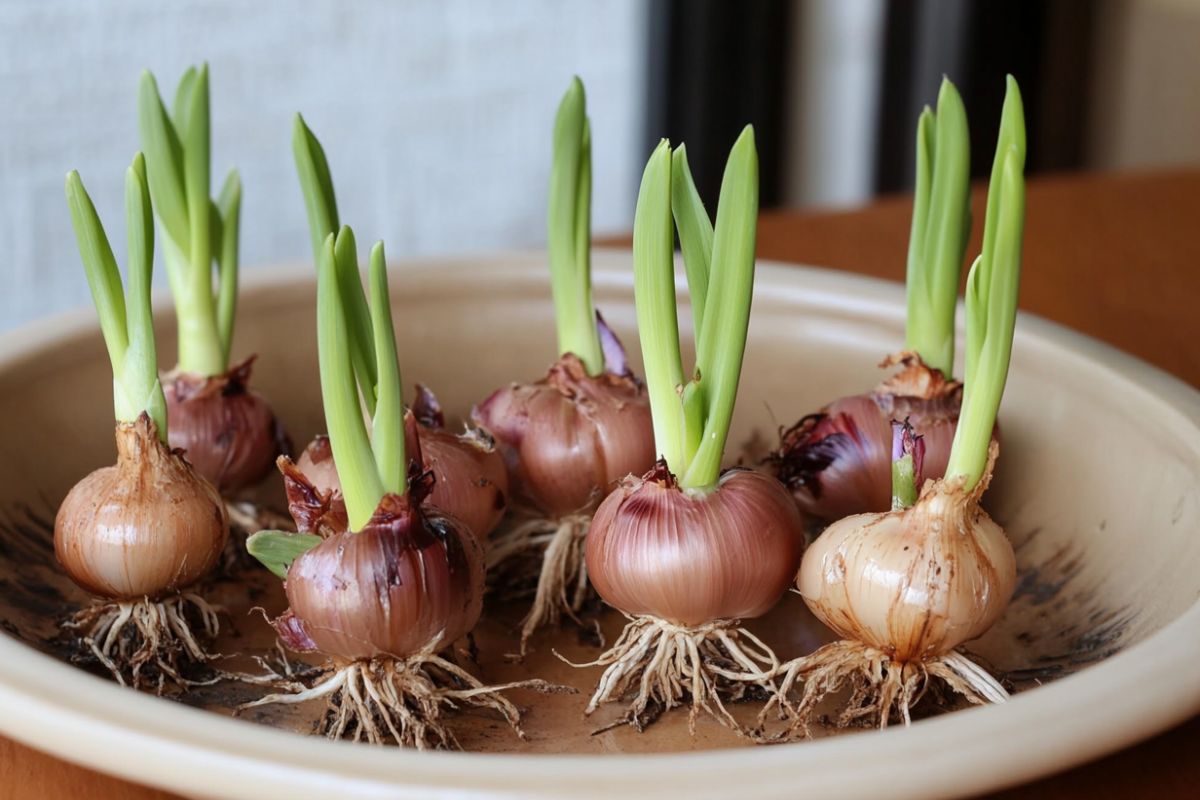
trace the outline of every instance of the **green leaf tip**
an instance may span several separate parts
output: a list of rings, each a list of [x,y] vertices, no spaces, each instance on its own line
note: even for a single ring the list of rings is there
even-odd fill
[[[959,283],[970,230],[970,177],[969,134],[965,108],[956,87],[944,76],[938,93],[936,113],[927,106],[918,117],[914,203],[907,261],[907,301],[906,348],[918,352],[927,365],[950,377],[954,364],[955,338],[955,315]]]
[[[336,236],[331,233],[326,237],[318,264],[317,318],[319,374],[326,426],[345,500],[351,529],[358,530],[365,524],[378,505],[384,494],[361,410],[358,386],[350,359],[350,343],[344,303],[341,294],[335,252],[346,249],[345,241],[352,240],[353,234],[347,226]]]
[[[707,216],[700,204],[689,201],[688,180],[681,181],[674,168],[686,166],[686,156],[678,159],[667,140],[661,140],[647,161],[639,191],[634,226],[634,270],[636,310],[657,449],[685,489],[707,489],[716,483],[730,426],[744,354],[753,289],[758,200],[758,161],[753,126],[746,125],[731,149],[723,177],[711,245],[706,294],[698,333],[696,365],[690,380],[685,380],[680,354],[673,253],[675,220],[689,215],[691,245],[701,242],[698,253],[708,250],[699,235]],[[698,270],[687,265],[690,287]]]
[[[595,319],[590,266],[592,165],[590,123],[587,116],[585,90],[582,82],[575,76],[564,93],[555,116],[552,141],[553,149],[548,193],[547,236],[559,354],[573,353],[582,361],[589,374],[598,375],[604,370],[604,358]]]
[[[746,125],[730,150],[721,182],[713,241],[709,293],[705,307],[703,328],[697,344],[697,365],[705,400],[705,419],[701,441],[680,481],[681,486],[695,489],[710,487],[717,481],[732,418],[746,345],[753,291],[759,192],[759,166],[753,125]]]
[[[672,158],[672,210],[684,262],[692,308],[694,336],[697,340],[701,339],[712,253],[713,225],[700,197],[690,170],[685,145],[681,144],[674,151]]]
[[[967,346],[963,401],[946,475],[963,477],[968,490],[976,485],[986,469],[989,446],[1009,370],[1018,302],[1025,213],[1025,184],[1023,174],[1026,150],[1024,114],[1019,88],[1009,75],[988,191],[982,250],[968,274],[966,297],[967,317]]]
[[[404,494],[407,486],[402,386],[393,324],[384,245],[379,241],[370,249],[369,266],[370,302],[363,318],[370,336],[373,382],[368,382],[363,371],[354,368],[352,355],[353,329],[347,318],[356,312],[349,298],[365,296],[357,267],[355,238],[352,228],[343,224],[336,236],[328,234],[322,248],[318,272],[318,350],[322,393],[327,428],[346,503],[351,529],[358,530],[368,521],[385,494]],[[363,418],[361,406],[367,399],[373,421],[369,432]]]
[[[375,414],[375,386],[378,380],[369,309],[358,271],[356,248],[352,231],[343,238],[342,233],[347,227],[339,224],[334,187],[324,150],[316,136],[308,127],[301,114],[297,113],[293,125],[293,154],[304,200],[314,251],[314,263],[319,264],[323,243],[328,235],[336,234],[335,262],[349,329],[351,355],[354,371],[361,385],[370,388],[364,396],[369,414]]]
[[[405,452],[404,408],[402,386],[391,309],[384,244],[380,240],[371,248],[369,262],[370,310],[376,357],[377,385],[371,388],[377,399],[371,435],[371,443],[384,492],[396,494],[407,492],[407,465]]]
[[[274,530],[262,530],[250,535],[246,541],[246,551],[279,578],[286,579],[291,565],[298,558],[321,543],[323,539],[318,535],[307,533],[298,533]]]
[[[138,153],[125,172],[125,203],[129,261],[127,286],[123,287],[120,272],[101,221],[78,173],[73,170],[66,175],[64,188],[72,223],[85,273],[97,312],[112,368],[115,419],[131,423],[145,412],[156,422],[160,439],[167,442],[166,402],[159,379],[150,297],[154,242],[153,216],[143,161]]]
[[[213,211],[211,192],[211,132],[208,64],[186,69],[176,88],[170,113],[165,106],[155,77],[148,69],[141,72],[138,89],[138,128],[146,163],[147,183],[160,229],[164,232],[162,247],[178,321],[178,366],[181,371],[207,376],[222,374],[228,367],[233,321],[229,298],[236,292],[238,233],[236,224],[230,225]],[[213,282],[214,263],[219,277],[217,287]]]
[[[340,229],[335,192],[327,159],[323,147],[302,116],[298,111],[293,121],[293,153],[305,203],[313,244],[314,258],[319,258],[320,249],[326,235]]]
[[[669,141],[662,139],[647,160],[638,193],[633,230],[633,250],[636,316],[657,453],[673,469],[680,471],[686,466],[687,445],[687,426],[680,391],[685,382],[679,344],[674,267],[674,233],[671,204],[672,153]]]

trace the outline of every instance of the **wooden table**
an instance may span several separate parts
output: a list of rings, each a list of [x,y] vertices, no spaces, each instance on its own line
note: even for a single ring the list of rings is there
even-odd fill
[[[1021,306],[1026,309],[1079,330],[1128,351],[1200,387],[1200,326],[1195,322],[1200,296],[1200,170],[1140,175],[1050,177],[1030,181]],[[903,276],[911,203],[907,198],[885,199],[859,211],[834,213],[776,212],[763,215],[758,236],[761,257],[828,266],[900,281]],[[1106,759],[994,797],[1038,799],[1151,797],[1167,800],[1194,796],[1200,781],[1200,717],[1152,740]],[[0,798],[73,798],[77,800],[157,800],[171,796],[84,770],[0,738]],[[976,191],[973,253],[978,251],[983,215],[983,193]]]

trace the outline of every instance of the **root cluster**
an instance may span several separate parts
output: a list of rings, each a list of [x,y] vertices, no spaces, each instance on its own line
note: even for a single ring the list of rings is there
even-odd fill
[[[928,660],[897,663],[881,651],[859,642],[843,640],[823,646],[815,652],[782,665],[777,671],[780,694],[763,709],[760,722],[776,705],[787,722],[786,728],[772,739],[776,741],[810,736],[811,723],[818,717],[818,706],[829,696],[848,688],[849,697],[832,721],[839,728],[868,724],[883,728],[896,718],[906,725],[911,724],[911,710],[937,680],[973,704],[1005,702],[1009,696],[1006,690],[983,668],[960,652],[953,652]],[[799,682],[803,686],[798,701],[793,704],[786,699]]]
[[[323,697],[328,701],[317,731],[332,739],[346,738],[377,744],[393,743],[418,749],[459,749],[459,743],[445,722],[445,712],[464,707],[489,709],[499,713],[520,739],[527,738],[520,725],[521,711],[501,693],[516,688],[548,692],[571,691],[540,680],[529,680],[488,687],[458,665],[429,649],[404,659],[385,657],[331,665],[311,687],[292,692],[271,694],[241,706],[239,710],[275,703],[300,703]]]
[[[91,656],[104,666],[120,684],[140,689],[154,689],[158,694],[216,682],[219,676],[206,680],[195,680],[183,674],[191,667],[206,664],[219,656],[205,649],[219,633],[217,610],[196,593],[184,592],[156,601],[142,599],[131,601],[95,601],[62,624],[64,629],[78,633],[84,658]]]
[[[586,514],[572,514],[557,520],[535,519],[524,521],[497,536],[488,552],[488,568],[499,570],[506,587],[519,588],[536,582],[531,608],[522,621],[519,656],[523,657],[527,652],[529,639],[538,628],[558,624],[565,615],[581,626],[580,613],[592,594],[587,575],[585,552],[586,536],[591,520]]]
[[[739,734],[758,740],[760,735],[737,721],[725,705],[754,695],[781,700],[772,676],[780,665],[773,651],[762,641],[732,621],[717,621],[694,627],[678,626],[651,616],[633,617],[613,646],[595,661],[575,666],[602,666],[606,668],[584,713],[591,714],[603,703],[630,700],[625,713],[616,721],[600,729],[596,733],[627,724],[641,731],[665,711],[690,703],[689,730],[694,734],[696,717],[702,711]]]

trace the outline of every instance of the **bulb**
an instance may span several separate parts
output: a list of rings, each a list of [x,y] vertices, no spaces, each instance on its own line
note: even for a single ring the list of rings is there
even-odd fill
[[[247,386],[253,361],[253,356],[222,375],[208,377],[176,372],[164,377],[163,386],[168,408],[170,446],[183,450],[197,471],[223,492],[234,492],[256,485],[267,475],[277,456],[290,450],[290,444],[282,427],[265,399]]]
[[[702,493],[679,489],[662,463],[643,479],[628,478],[600,504],[587,535],[587,571],[590,579],[604,601],[631,616],[649,615],[680,625],[693,626],[716,620],[754,618],[773,607],[794,577],[804,546],[802,517],[786,491],[775,479],[759,471],[736,469],[725,472],[714,490]]]
[[[471,431],[460,436],[444,430],[424,428],[420,434],[424,467],[437,478],[427,503],[433,507],[442,510],[464,523],[481,541],[499,524],[506,510],[507,477],[504,462],[486,433]]]
[[[155,424],[144,413],[135,423],[118,423],[116,430],[118,457],[116,465],[96,470],[73,487],[59,509],[55,523],[55,549],[58,560],[76,583],[93,594],[113,599],[156,598],[194,583],[217,564],[228,534],[228,523],[223,502],[212,485],[195,473],[191,465],[159,440]]]
[[[780,449],[767,460],[770,468],[789,489],[803,512],[824,520],[836,520],[858,513],[889,510],[891,503],[892,421],[908,422],[925,443],[924,476],[941,478],[947,466],[962,397],[962,383],[944,378],[939,371],[926,367],[915,353],[901,353],[882,362],[883,368],[899,364],[903,368],[868,394],[840,398],[816,414],[809,415],[783,433]]]
[[[427,504],[457,519],[482,540],[493,530],[503,517],[506,507],[507,478],[502,459],[485,434],[472,431],[459,435],[422,426],[419,435],[419,449],[424,469],[432,473],[435,480]],[[345,510],[340,483],[328,437],[321,435],[310,442],[293,466],[314,489],[327,497],[327,508],[317,515],[329,523],[339,519],[341,528],[345,527]],[[295,520],[302,530],[315,530],[314,499],[311,493],[298,485],[288,489],[289,507]],[[295,482],[285,481],[285,488]]]
[[[546,377],[535,384],[515,384],[498,390],[477,406],[471,419],[493,435],[509,469],[509,486],[522,501],[551,518],[591,509],[619,480],[630,474],[642,474],[653,465],[655,455],[649,403],[643,387],[631,375],[608,373],[589,377],[580,359],[568,353],[551,367]]]
[[[795,584],[806,603],[818,618],[845,639],[864,643],[900,662],[931,660],[984,633],[997,621],[1011,598],[1016,578],[1014,553],[1005,533],[978,504],[988,480],[985,476],[970,493],[963,490],[961,478],[927,482],[917,503],[905,510],[851,516],[829,526],[806,552]]]
[[[423,490],[415,485],[410,496],[387,495],[362,531],[335,533],[295,560],[290,567],[285,585],[290,610],[275,623],[278,632],[288,646],[297,651],[317,651],[344,660],[368,659],[380,656],[402,658],[453,642],[472,630],[481,613],[484,573],[481,547],[474,536],[454,519],[423,511],[418,498]]]

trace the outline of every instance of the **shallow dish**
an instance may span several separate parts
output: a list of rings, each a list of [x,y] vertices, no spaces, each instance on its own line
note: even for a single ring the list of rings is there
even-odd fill
[[[1200,709],[1200,393],[1157,370],[1078,334],[1026,315],[1018,323],[1013,369],[1002,414],[1004,450],[988,506],[1014,539],[1021,574],[1016,596],[1001,623],[969,648],[1002,674],[1018,694],[1006,705],[962,710],[881,732],[856,732],[793,745],[742,748],[716,725],[701,723],[694,739],[687,735],[686,714],[669,715],[643,735],[627,729],[589,736],[598,722],[579,719],[587,696],[520,696],[531,741],[519,744],[487,718],[464,718],[462,740],[474,752],[421,754],[297,736],[256,722],[301,730],[316,712],[229,720],[228,708],[257,690],[227,688],[197,693],[187,705],[127,691],[62,661],[52,618],[83,599],[54,566],[46,524],[66,490],[87,471],[112,461],[110,377],[94,315],[80,312],[5,335],[0,351],[0,609],[0,731],[60,756],[135,780],[202,797],[608,797],[615,796],[764,797],[959,796],[1008,785],[1073,765],[1155,733]],[[872,365],[902,341],[904,296],[900,286],[822,270],[760,263],[754,317],[732,442],[752,454],[772,441],[777,428],[842,393],[862,391],[881,377]],[[453,417],[507,379],[538,377],[553,357],[553,322],[546,268],[538,255],[396,264],[393,301],[407,387],[420,380],[434,387]],[[262,355],[255,378],[300,443],[321,427],[315,367],[314,283],[307,269],[250,276],[241,303],[237,352]],[[596,300],[636,356],[629,253],[604,251],[595,257]],[[813,648],[827,636],[793,596],[753,627],[787,656]],[[568,668],[548,653],[552,644],[574,659],[595,652],[570,628],[539,640],[528,670],[587,689],[597,672]],[[270,634],[248,606],[278,604],[277,586],[250,596],[228,589],[232,631],[226,650],[269,646]],[[480,627],[484,670],[497,680],[523,673],[502,659],[514,610],[500,607]],[[169,304],[158,304],[161,352],[175,352]]]

